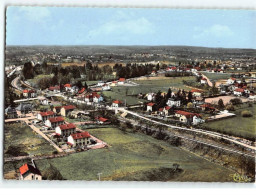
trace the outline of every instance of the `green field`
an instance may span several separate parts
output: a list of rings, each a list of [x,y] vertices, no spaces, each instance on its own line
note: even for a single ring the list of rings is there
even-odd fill
[[[143,180],[148,181],[152,180],[161,181],[207,181],[211,182],[216,181],[220,182],[231,181],[233,180],[230,176],[233,172],[227,169],[198,157],[193,154],[176,147],[171,146],[165,142],[157,140],[144,134],[124,132],[116,128],[100,128],[88,130],[90,133],[106,142],[111,146],[107,149],[103,149],[91,150],[84,152],[73,154],[67,157],[35,161],[41,171],[50,166],[50,163],[57,168],[65,179],[70,180],[97,180],[98,178],[97,174],[102,172],[101,179],[104,180]],[[183,171],[174,175],[170,171],[174,163],[178,163]],[[4,167],[9,168],[13,165],[6,163]]]
[[[135,96],[131,96],[131,95],[135,95],[141,93],[145,94],[146,93],[155,92],[156,94],[159,90],[162,92],[167,92],[170,87],[178,88],[187,90],[191,89],[185,86],[184,85],[182,81],[185,80],[189,81],[190,80],[195,80],[195,77],[171,77],[167,79],[153,80],[143,80],[133,81],[139,84],[138,86],[131,86],[127,87],[123,86],[112,87],[112,91],[104,91],[103,93],[107,98],[107,100],[111,99],[113,100],[117,99],[122,101],[126,100],[127,105],[137,104],[145,101],[147,100],[139,99]],[[126,90],[128,87],[128,96],[126,96]]]
[[[27,81],[32,85],[36,85],[40,79],[49,77],[53,77],[55,75],[51,74],[45,75],[43,74],[39,74],[41,75],[37,75],[32,79],[28,79]]]
[[[203,124],[203,127],[209,127],[213,129],[219,130],[220,132],[227,133],[237,136],[241,136],[247,138],[255,138],[256,136],[256,106],[254,103],[253,107],[249,107],[247,106],[249,105],[245,104],[233,112],[237,115],[236,116],[232,118],[209,122]],[[246,118],[247,117],[242,117],[241,112],[244,110],[250,110],[254,116],[250,117]]]
[[[231,74],[223,73],[225,74],[217,73],[207,73],[203,72],[202,74],[209,78],[211,80],[217,81],[218,80],[225,79],[229,79],[231,76]]]
[[[50,154],[55,150],[46,140],[34,132],[31,128],[24,124],[18,123],[6,123],[4,126],[4,154],[6,157],[13,156],[33,155]],[[9,152],[7,152],[8,150],[9,148]]]

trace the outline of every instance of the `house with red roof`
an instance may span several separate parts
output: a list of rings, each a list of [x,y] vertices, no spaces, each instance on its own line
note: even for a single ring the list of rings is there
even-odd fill
[[[236,78],[230,78],[227,80],[227,84],[231,85],[235,83],[236,82]]]
[[[84,93],[86,89],[83,87],[82,89],[77,92],[80,94]]]
[[[207,79],[204,77],[203,77],[200,82],[202,84],[207,84]]]
[[[72,87],[71,84],[68,83],[64,85],[64,87],[66,91],[70,91]]]
[[[60,114],[63,116],[68,116],[70,112],[72,112],[76,107],[72,105],[69,105],[61,107]]]
[[[211,105],[212,104],[207,103],[206,104],[200,105],[200,107],[202,110],[203,111],[214,111],[217,109],[215,108]]]
[[[122,106],[123,102],[122,102],[118,100],[114,100],[112,103],[112,107],[117,108]]]
[[[156,71],[154,69],[151,73],[151,76],[156,76]]]
[[[72,134],[75,134],[76,132],[76,126],[72,123],[68,123],[70,124],[63,124],[56,127],[55,130],[56,135],[66,138]]]
[[[52,117],[54,118],[50,118],[45,121],[45,125],[48,127],[52,127],[50,128],[54,129],[58,126],[62,124],[64,124],[64,119],[61,117]]]
[[[72,134],[68,137],[68,141],[67,143],[72,147],[85,147],[90,144],[90,137],[91,137],[89,133],[89,132],[86,131],[84,132]]]
[[[48,111],[46,112],[39,112],[37,115],[37,119],[41,120],[42,121],[46,121],[46,120],[55,116],[55,113],[52,111]]]
[[[192,89],[191,92],[194,97],[201,97],[202,95],[202,91],[197,89]]]
[[[170,116],[172,113],[172,108],[169,106],[165,106],[163,110],[165,115],[166,116]]]
[[[200,114],[188,112],[180,110],[177,110],[175,113],[175,117],[179,118],[179,121],[187,124],[192,125],[190,124],[196,125],[200,123],[203,123],[204,121],[201,116]]]
[[[109,84],[105,84],[102,86],[102,90],[105,91],[110,91],[111,89]]]
[[[155,109],[156,104],[151,102],[147,104],[147,110],[148,112],[152,112],[156,110]]]
[[[34,90],[26,89],[24,90],[23,91],[23,96],[26,98],[32,98],[36,97],[36,92]]]
[[[233,92],[235,96],[242,96],[245,92],[246,91],[242,88],[238,88],[233,91]]]
[[[50,86],[48,89],[49,91],[58,92],[60,91],[60,86],[58,85],[54,86]]]
[[[158,112],[159,115],[164,117],[165,116],[164,109],[165,108],[160,108],[159,107]]]
[[[123,85],[126,81],[126,79],[124,78],[119,78],[118,83],[119,84]]]
[[[103,101],[103,97],[100,95],[96,93],[93,93],[92,95],[94,104],[95,103],[99,103]]]
[[[34,165],[36,164],[31,165],[27,163],[25,164],[23,164],[19,169],[19,180],[42,180],[42,175],[38,168]]]
[[[103,117],[97,116],[99,117],[95,117],[95,118],[97,122],[97,123],[101,124],[105,124],[110,123],[109,119]]]

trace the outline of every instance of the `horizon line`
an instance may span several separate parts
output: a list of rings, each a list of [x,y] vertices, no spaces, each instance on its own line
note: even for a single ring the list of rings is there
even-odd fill
[[[201,46],[183,45],[97,45],[99,44],[91,45],[64,45],[66,44],[60,45],[59,44],[53,45],[47,45],[41,44],[43,45],[38,44],[32,45],[7,45],[6,43],[5,47],[40,47],[38,46],[45,47],[73,47],[77,46],[82,47],[98,47],[102,46],[107,47],[197,47],[213,49],[243,49],[256,50],[256,48],[242,48],[234,47],[236,48],[222,47],[217,47]]]

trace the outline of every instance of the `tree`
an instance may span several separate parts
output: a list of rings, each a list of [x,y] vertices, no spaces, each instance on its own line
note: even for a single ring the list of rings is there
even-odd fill
[[[167,99],[171,98],[172,92],[171,88],[169,88],[167,93],[166,98]]]
[[[193,103],[189,102],[187,105],[187,108],[193,108]]]
[[[44,179],[49,180],[62,180],[64,179],[59,170],[51,164],[50,163],[50,167],[48,167],[48,168],[44,170],[42,175]]]
[[[28,63],[25,63],[23,68],[22,73],[25,79],[32,79],[34,76],[34,71],[33,66],[31,62],[26,62]]]
[[[219,99],[218,104],[219,109],[223,109],[225,107],[224,104],[223,100],[221,99]]]
[[[252,117],[252,112],[248,110],[245,110],[241,112],[241,115],[244,117]]]
[[[189,91],[188,96],[188,102],[192,102],[192,100],[193,96],[191,91]]]

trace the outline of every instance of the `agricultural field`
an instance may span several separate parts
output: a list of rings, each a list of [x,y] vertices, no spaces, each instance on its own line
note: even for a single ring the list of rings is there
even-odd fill
[[[239,136],[247,138],[251,138],[251,139],[256,137],[256,104],[253,104],[253,107],[248,107],[248,104],[244,104],[239,107],[236,107],[236,110],[233,112],[237,115],[236,116],[232,118],[220,120],[218,121],[213,121],[206,123],[201,126],[206,127],[208,127],[214,129],[223,133],[227,133],[235,136]],[[251,117],[243,117],[240,113],[244,110],[249,110],[254,115]]]
[[[214,182],[212,181],[224,182],[233,181],[230,176],[233,172],[225,168],[205,160],[191,153],[176,147],[171,146],[167,143],[139,133],[124,132],[116,128],[113,127],[109,128],[105,128],[89,129],[88,131],[93,135],[108,143],[110,148],[91,150],[84,152],[73,154],[66,157],[44,160],[37,160],[36,163],[41,171],[45,170],[50,164],[57,168],[65,179],[70,180],[98,180],[97,173],[102,173],[101,180],[119,180],[166,181],[203,181]],[[178,162],[182,171],[173,173],[173,164]],[[11,169],[12,165],[9,163],[5,163],[5,167]]]
[[[124,86],[120,86],[114,87],[113,86],[112,91],[104,91],[103,93],[107,98],[107,100],[112,99],[112,100],[116,99],[124,101],[125,100],[128,105],[130,105],[137,104],[141,102],[145,102],[147,100],[140,99],[132,95],[136,95],[140,93],[148,93],[153,92],[157,93],[159,90],[163,92],[167,92],[170,87],[173,87],[173,90],[176,91],[179,89],[192,90],[184,85],[182,81],[185,80],[195,80],[195,77],[162,77],[165,79],[156,80],[152,79],[152,81],[150,78],[145,80],[135,80],[134,82],[140,84],[137,86],[130,86],[128,87]],[[127,91],[127,96],[126,94]]]
[[[209,73],[203,72],[202,74],[209,78],[210,80],[215,81],[219,80],[228,79],[231,77],[231,74],[223,73],[225,74],[218,73],[220,74],[216,73]]]
[[[25,124],[19,123],[6,123],[4,126],[5,133],[4,134],[4,157],[20,156],[33,155],[52,154],[55,150],[51,145],[40,136],[34,132],[33,131],[32,129]]]

